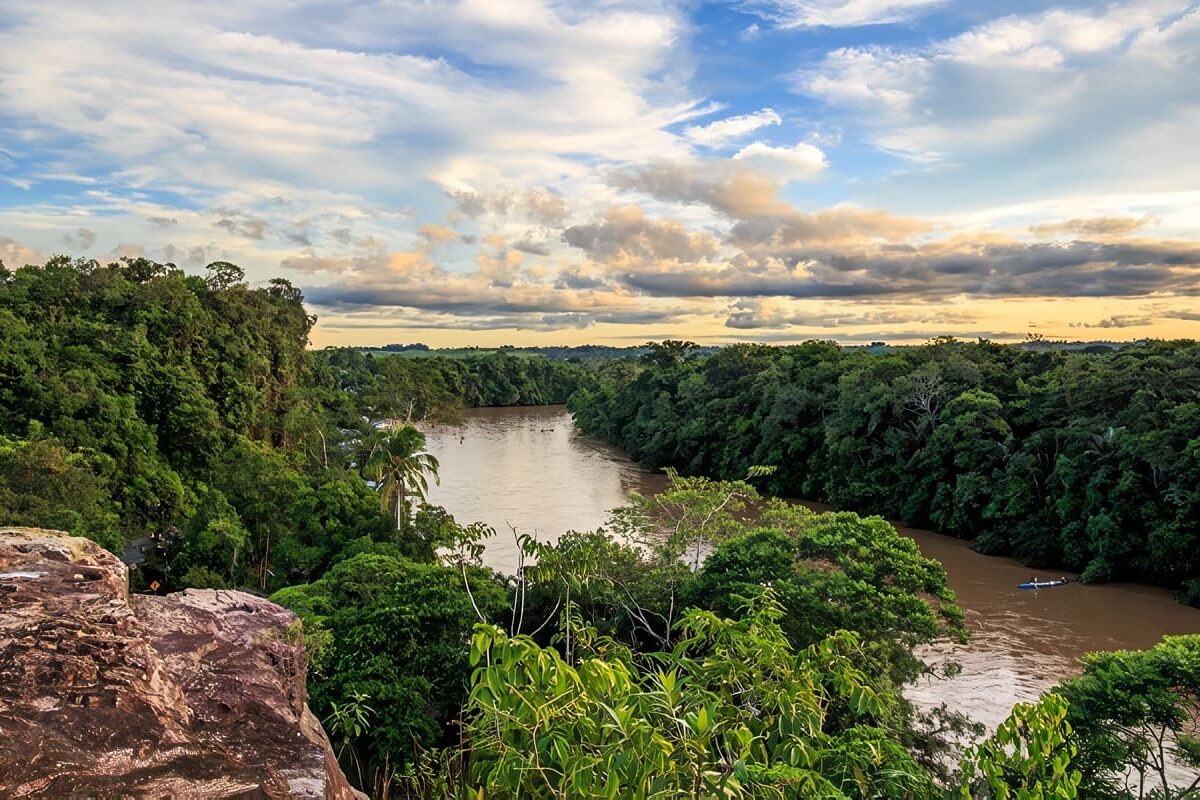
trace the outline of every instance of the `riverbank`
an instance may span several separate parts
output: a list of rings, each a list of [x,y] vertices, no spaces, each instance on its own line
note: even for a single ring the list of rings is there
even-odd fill
[[[977,554],[961,539],[898,525],[899,532],[915,540],[925,555],[943,563],[973,636],[969,646],[937,645],[920,653],[935,664],[954,659],[963,666],[959,676],[946,680],[925,679],[907,689],[908,697],[924,708],[945,703],[992,727],[1006,716],[1014,703],[1031,699],[1076,670],[1079,657],[1090,651],[1147,648],[1167,634],[1200,632],[1200,610],[1176,603],[1165,589],[1129,584],[1071,585],[1029,592],[1016,587],[1034,573],[1015,559]],[[431,488],[431,501],[444,506],[461,521],[480,520],[498,529],[497,539],[489,543],[484,558],[491,567],[510,572],[516,569],[517,553],[510,527],[551,540],[567,530],[591,530],[604,524],[610,509],[625,503],[632,491],[651,495],[665,486],[664,476],[645,471],[617,449],[579,432],[563,406],[474,409],[466,412],[461,426],[433,426],[427,430],[429,450],[441,461],[442,484]],[[806,502],[818,511],[829,507]]]

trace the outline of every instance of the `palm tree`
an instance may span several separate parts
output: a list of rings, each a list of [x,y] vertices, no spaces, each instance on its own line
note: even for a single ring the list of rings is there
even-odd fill
[[[367,471],[376,480],[382,508],[386,511],[394,508],[397,531],[402,528],[407,519],[406,504],[410,495],[424,501],[427,495],[428,487],[427,473],[432,476],[436,484],[440,484],[438,473],[439,465],[437,459],[425,451],[425,437],[419,430],[409,425],[404,425],[388,433],[382,435],[372,448],[366,464]]]

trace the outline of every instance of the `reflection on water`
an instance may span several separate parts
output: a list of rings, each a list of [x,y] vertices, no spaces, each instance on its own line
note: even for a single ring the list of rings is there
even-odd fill
[[[610,510],[626,503],[631,492],[651,493],[664,486],[664,477],[642,470],[617,449],[578,432],[564,406],[473,409],[466,414],[462,426],[435,426],[426,430],[428,450],[440,460],[441,486],[430,486],[430,502],[443,506],[461,522],[482,521],[496,529],[498,535],[486,545],[485,563],[499,570],[512,573],[517,567],[517,549],[512,530],[552,542],[567,530],[592,530],[604,524]]]
[[[934,645],[922,654],[935,664],[952,658],[962,664],[962,673],[952,680],[925,680],[909,689],[908,695],[921,706],[950,705],[993,727],[1001,721],[1015,702],[1030,700],[1065,676],[1077,671],[1077,659],[1088,651],[1150,647],[1166,634],[1200,632],[1200,610],[1176,604],[1163,590],[1131,585],[1086,586],[1078,584],[1033,591],[1016,588],[1035,573],[1014,560],[978,555],[963,540],[899,526],[900,532],[915,539],[925,555],[943,562],[973,635],[969,646]],[[516,548],[509,527],[553,541],[566,530],[592,530],[604,522],[610,509],[624,504],[630,492],[653,493],[666,485],[663,477],[638,468],[618,450],[579,433],[562,405],[524,408],[480,409],[469,412],[463,426],[430,428],[427,432],[429,449],[441,462],[442,486],[431,487],[430,501],[444,506],[462,522],[481,520],[501,533],[487,548],[485,562],[509,573],[517,567]]]

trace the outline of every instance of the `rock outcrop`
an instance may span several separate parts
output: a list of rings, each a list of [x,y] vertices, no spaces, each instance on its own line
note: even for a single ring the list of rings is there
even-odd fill
[[[162,597],[129,594],[125,565],[89,540],[47,530],[0,528],[0,797],[67,797],[360,798],[341,772],[322,727],[307,707],[304,652],[294,614],[246,592],[192,589]]]

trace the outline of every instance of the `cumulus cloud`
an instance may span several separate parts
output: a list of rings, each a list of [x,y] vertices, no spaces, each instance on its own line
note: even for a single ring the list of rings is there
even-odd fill
[[[697,89],[695,3],[441,0],[405,4],[400,15],[373,4],[247,2],[218,8],[168,4],[12,1],[0,30],[0,112],[3,116],[0,168],[6,182],[38,189],[25,206],[0,208],[0,227],[27,245],[0,238],[0,254],[12,267],[65,244],[123,254],[148,254],[190,267],[220,258],[245,264],[256,282],[282,269],[295,274],[330,325],[549,330],[691,321],[769,335],[787,329],[937,330],[943,325],[999,331],[1004,322],[954,316],[956,302],[1008,304],[1019,298],[1150,298],[1162,307],[1125,314],[1100,300],[1074,307],[1071,318],[1098,325],[1191,318],[1165,309],[1199,294],[1194,132],[1200,124],[1200,10],[1185,0],[1153,0],[990,17],[983,9],[964,30],[915,25],[903,35],[787,30],[905,22],[936,7],[934,0],[748,0],[737,7],[758,17],[741,38],[813,37],[815,45],[789,49],[796,71],[779,87],[721,84],[712,98]],[[775,51],[735,40],[737,25],[723,42],[741,59]],[[124,47],[131,38],[154,43],[165,27],[177,32],[170,46]],[[1103,175],[1107,200],[1094,193],[1096,175]],[[859,157],[870,146],[897,157]]]
[[[987,297],[1143,297],[1163,293],[1200,295],[1200,246],[1189,243],[1165,242],[1110,243],[1106,242],[1034,243],[994,240],[981,244],[968,240],[952,240],[923,246],[883,247],[856,252],[834,251],[808,259],[769,257],[746,259],[719,268],[629,271],[620,277],[627,286],[652,295],[690,297],[887,298],[897,296],[945,300],[960,296]]]
[[[825,100],[830,103],[850,105],[873,113],[902,114],[910,110],[919,94],[928,87],[931,65],[930,58],[919,52],[904,52],[878,46],[837,48],[827,54],[818,66],[801,69],[793,78],[799,91]]]
[[[1069,176],[1081,182],[1103,162],[1107,171],[1133,149],[1142,149],[1134,137],[1148,127],[1162,127],[1163,151],[1173,150],[1177,162],[1184,143],[1179,99],[1200,89],[1194,54],[1200,41],[1200,14],[1185,0],[1166,0],[1154,3],[1121,2],[1098,9],[1053,10],[988,20],[954,36],[911,46],[864,44],[832,50],[819,63],[801,67],[793,77],[798,92],[825,101],[830,109],[849,114],[866,139],[877,147],[915,162],[958,164],[965,161],[979,167],[1060,153],[1080,171]],[[1063,150],[1080,144],[1090,151],[1102,150],[1108,161],[1079,158]]]
[[[44,260],[41,253],[6,236],[0,236],[0,263],[12,270],[30,264],[40,263]]]
[[[766,174],[782,182],[800,181],[812,179],[821,173],[829,165],[825,155],[817,146],[806,143],[799,143],[790,147],[776,147],[757,141],[736,152],[733,159],[753,169]]]
[[[611,184],[620,189],[641,193],[667,202],[704,205],[723,215],[734,218],[783,210],[789,207],[777,199],[779,184],[770,177],[744,168],[735,162],[659,160],[645,165],[615,171],[608,177]]]
[[[188,246],[177,246],[173,244],[168,244],[162,248],[162,257],[167,262],[191,268],[200,268],[218,259],[219,255],[215,248],[210,248],[202,245]]]
[[[435,246],[448,243],[457,242],[461,240],[461,234],[457,231],[445,225],[427,223],[418,226],[417,232],[418,236],[431,246]]]
[[[883,210],[841,206],[818,212],[803,212],[779,197],[780,182],[761,172],[744,169],[736,160],[730,164],[714,164],[710,162],[660,162],[615,173],[609,178],[613,184],[627,190],[637,191],[663,201],[703,205],[734,222],[729,233],[730,242],[747,249],[768,245],[778,248],[801,244],[843,244],[870,241],[900,242],[931,229],[930,222],[895,215]]]
[[[719,252],[720,245],[716,238],[704,232],[692,232],[680,222],[673,220],[648,220],[640,208],[633,206],[609,208],[601,221],[568,227],[563,233],[564,240],[571,246],[585,251],[595,258],[607,261],[617,261],[649,259],[689,262],[712,258]]]
[[[134,243],[125,243],[123,242],[114,247],[111,252],[111,255],[118,258],[136,258],[143,257],[147,251],[143,245]]]
[[[523,238],[511,244],[512,249],[528,254],[538,256],[548,256],[551,252],[549,245],[543,240],[535,239],[531,233],[527,233]]]
[[[446,192],[454,202],[458,212],[468,217],[475,218],[488,214],[504,217],[510,216],[551,225],[560,225],[568,214],[565,198],[557,192],[543,188],[531,188],[522,190],[500,189],[484,193],[451,189]]]

